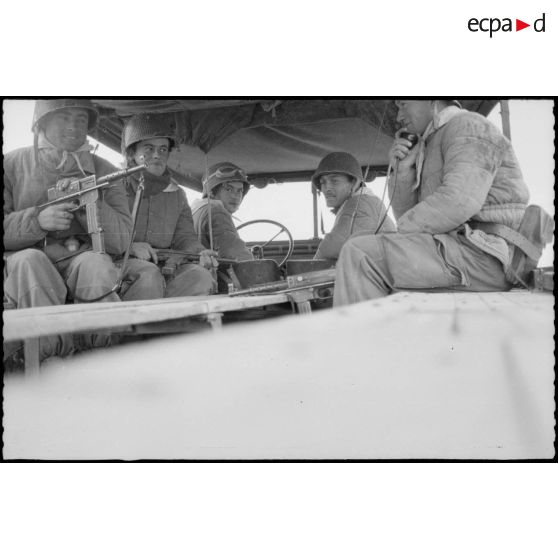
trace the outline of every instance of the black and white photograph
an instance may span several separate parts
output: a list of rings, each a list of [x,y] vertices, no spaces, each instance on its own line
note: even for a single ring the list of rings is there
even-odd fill
[[[546,459],[554,457],[553,106],[552,99],[194,98],[52,98],[4,100],[4,459],[231,460]]]
[[[0,472],[2,555],[13,557],[181,556],[442,558],[555,556],[557,478],[554,292],[556,77],[554,58],[558,48],[554,3],[484,2],[284,2],[90,3],[17,1],[3,4],[0,50],[4,216],[2,434]]]

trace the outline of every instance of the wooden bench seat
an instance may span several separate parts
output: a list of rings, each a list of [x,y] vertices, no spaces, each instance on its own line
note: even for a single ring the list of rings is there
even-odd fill
[[[214,328],[221,327],[221,316],[228,312],[235,312],[289,302],[288,296],[283,293],[266,295],[230,297],[226,295],[183,297],[142,301],[78,304],[7,310],[3,311],[3,337],[5,342],[23,340],[24,346],[26,373],[36,373],[39,367],[38,356],[38,340],[40,336],[70,333],[130,331],[135,326],[168,322],[185,318],[205,317]]]

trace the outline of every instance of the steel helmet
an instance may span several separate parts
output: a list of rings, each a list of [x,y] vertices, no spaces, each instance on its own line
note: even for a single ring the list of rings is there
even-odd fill
[[[97,110],[89,99],[52,99],[44,100],[38,99],[35,104],[32,126],[32,132],[37,134],[41,127],[45,116],[56,111],[67,108],[81,108],[87,110],[89,114],[88,130],[91,131],[96,125],[98,117],[98,112]]]
[[[209,168],[202,178],[203,188],[203,197],[207,197],[208,193],[221,184],[227,182],[236,181],[244,183],[243,192],[243,197],[246,195],[250,187],[247,175],[241,168],[234,164],[229,162],[222,162],[214,165]]]
[[[324,157],[320,162],[317,169],[312,177],[312,183],[317,190],[321,192],[320,177],[326,174],[331,174],[335,173],[348,175],[356,179],[358,184],[364,183],[364,180],[361,167],[356,158],[349,153],[343,152],[333,152]]]
[[[157,114],[145,114],[138,114],[133,116],[125,123],[122,134],[121,150],[124,155],[127,149],[136,143],[151,138],[168,138],[170,143],[169,150],[175,146],[175,135],[171,125],[170,119],[167,115]]]

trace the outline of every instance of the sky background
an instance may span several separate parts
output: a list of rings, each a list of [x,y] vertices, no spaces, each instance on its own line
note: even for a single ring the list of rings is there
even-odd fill
[[[549,100],[510,100],[510,113],[512,141],[531,195],[530,203],[539,204],[554,216],[554,129],[553,102]],[[310,239],[313,235],[312,200],[310,183],[287,183],[270,185],[263,189],[252,188],[235,217],[238,223],[256,219],[269,219],[279,221],[289,229],[295,239]],[[33,100],[5,100],[3,104],[3,130],[4,152],[32,144],[33,138],[30,130],[34,104]],[[248,227],[241,232],[244,240],[261,240],[270,238],[278,229],[271,227]],[[122,161],[121,155],[90,138],[91,143],[97,147],[96,153],[119,166]],[[320,197],[318,210],[326,233],[333,225],[333,216]],[[384,193],[385,179],[379,178],[368,184],[381,199]],[[539,265],[553,265],[553,246],[547,246]],[[500,105],[496,105],[488,118],[501,129]],[[185,188],[189,202],[201,197],[201,193]],[[278,240],[287,237],[281,235]]]

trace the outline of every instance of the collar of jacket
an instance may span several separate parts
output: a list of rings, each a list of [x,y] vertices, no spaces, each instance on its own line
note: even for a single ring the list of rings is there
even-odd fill
[[[426,141],[429,136],[446,124],[452,119],[462,113],[468,111],[452,105],[447,107],[435,114],[422,135],[419,140],[419,150],[417,155],[416,168],[416,180],[411,189],[416,190],[420,184],[422,169],[424,164],[425,148]]]
[[[462,113],[467,111],[456,106],[452,105],[443,109],[435,114],[423,134],[421,139],[426,140],[430,135],[443,126],[452,119],[458,115]]]
[[[362,184],[337,208],[331,209],[331,213],[337,216],[337,215],[342,209],[347,202],[352,198],[356,196],[364,195],[370,193],[369,189],[363,184]]]
[[[214,199],[208,200],[208,198],[200,198],[192,202],[191,207],[192,214],[196,213],[201,209],[206,206],[208,206],[208,202],[211,201],[211,206],[220,206],[224,212],[228,213],[223,204],[221,200]],[[242,223],[241,219],[235,215],[229,213],[232,220],[237,222]]]
[[[38,147],[41,160],[46,166],[49,171],[58,172],[63,175],[70,174],[78,170],[84,175],[88,173],[95,174],[95,168],[93,158],[91,151],[93,147],[87,140],[76,150],[71,152],[58,148],[48,140],[43,131],[40,131],[38,139]]]
[[[171,178],[169,183],[167,187],[163,190],[163,193],[173,192],[178,191],[180,187],[178,183],[175,179]]]
[[[221,201],[216,199],[200,198],[201,199],[194,200],[192,203],[191,207],[192,213],[195,213],[205,206],[209,205],[209,200],[213,206],[220,205],[224,210],[224,207]]]
[[[167,170],[162,176],[158,176],[147,173],[144,174],[144,182],[145,190],[144,195],[148,197],[162,193],[174,192],[180,189],[177,182],[172,178]],[[139,177],[137,174],[130,177],[129,176],[128,183],[133,193],[135,194],[139,185]]]

